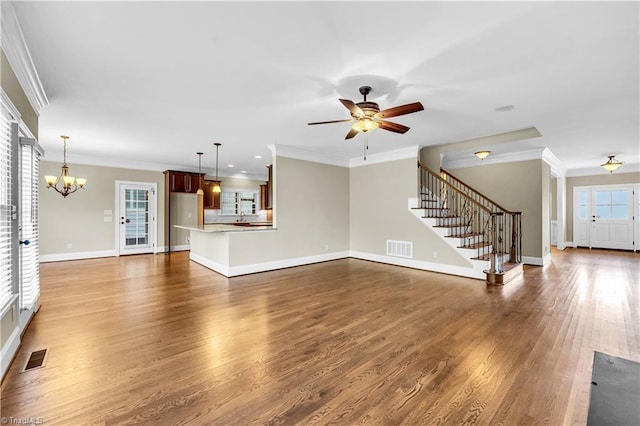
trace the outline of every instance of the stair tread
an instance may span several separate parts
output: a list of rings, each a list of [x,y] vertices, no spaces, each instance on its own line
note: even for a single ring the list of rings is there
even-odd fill
[[[444,237],[451,238],[462,238],[473,237],[478,236],[483,234],[479,233],[475,232],[477,233],[469,233],[453,235],[448,235]]]
[[[469,244],[462,246],[458,246],[458,248],[469,249],[477,249],[477,248],[490,246],[492,245],[488,242],[480,242],[478,243]]]
[[[472,258],[474,259],[479,260],[490,260],[490,258],[493,253],[487,253],[480,256]],[[508,255],[508,253],[504,253],[496,253],[499,255]]]

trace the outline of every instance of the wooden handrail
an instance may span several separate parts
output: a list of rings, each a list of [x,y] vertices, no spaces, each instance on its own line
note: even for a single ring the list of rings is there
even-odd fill
[[[468,199],[475,204],[481,209],[490,214],[493,213],[492,211],[475,200],[474,200],[467,194],[460,190],[444,179],[436,173],[432,171],[423,165],[418,160],[418,167],[430,174],[449,187],[460,194],[465,198]]]
[[[462,247],[467,248],[474,248],[477,252],[475,259],[489,259],[490,263],[489,273],[503,273],[504,256],[507,255],[510,263],[522,263],[522,212],[512,212],[504,208],[475,189],[467,185],[442,168],[440,173],[431,170],[418,161],[419,176],[418,193],[421,208],[428,209],[423,217],[436,218],[436,226],[452,228],[464,228],[468,234],[452,234],[447,236],[475,238],[477,234],[485,244],[471,244],[465,240],[461,241]],[[424,203],[430,201],[438,201],[436,208]],[[485,250],[487,246],[491,247],[489,253]],[[441,209],[446,209],[443,215]],[[425,194],[430,197],[425,199]]]
[[[517,215],[521,215],[523,212],[513,212],[503,207],[499,204],[488,197],[484,195],[479,191],[453,175],[442,167],[441,166],[440,170],[452,178],[459,182],[473,191],[502,210],[506,213]]]

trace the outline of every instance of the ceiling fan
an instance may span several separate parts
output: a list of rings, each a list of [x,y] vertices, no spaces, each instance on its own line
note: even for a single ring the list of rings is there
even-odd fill
[[[411,128],[406,126],[388,121],[383,119],[412,113],[424,110],[423,105],[419,102],[412,103],[386,109],[381,111],[377,103],[373,102],[367,101],[367,96],[372,90],[370,86],[361,86],[358,91],[364,96],[364,101],[356,103],[350,100],[344,99],[338,99],[350,112],[352,119],[338,120],[308,123],[308,125],[326,124],[344,122],[353,122],[352,127],[344,139],[351,139],[359,133],[373,130],[379,127],[385,130],[403,134]]]

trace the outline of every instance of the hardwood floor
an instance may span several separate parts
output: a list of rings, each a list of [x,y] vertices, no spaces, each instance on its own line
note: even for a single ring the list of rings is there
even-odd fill
[[[570,249],[553,253],[551,265],[525,268],[524,275],[503,287],[488,287],[480,281],[349,259],[228,279],[188,260],[187,252],[41,264],[42,306],[25,335],[23,344],[1,388],[1,416],[19,419],[36,416],[48,425],[205,424],[451,424],[586,424],[594,350],[640,362],[640,255],[627,252]],[[45,367],[20,374],[32,350],[50,349]]]

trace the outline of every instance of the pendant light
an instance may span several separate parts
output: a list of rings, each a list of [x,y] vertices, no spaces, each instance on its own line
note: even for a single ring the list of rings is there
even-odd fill
[[[197,195],[204,195],[204,192],[202,188],[202,182],[201,163],[201,158],[203,154],[203,152],[197,152],[199,165],[198,167],[199,173],[198,172],[199,179],[198,186]]]
[[[86,185],[87,179],[85,178],[76,178],[69,175],[69,168],[66,162],[66,143],[70,136],[61,136],[64,145],[63,152],[63,163],[61,167],[61,174],[59,177],[50,175],[44,176],[48,188],[52,188],[65,197],[72,193],[76,192],[78,189],[82,189]],[[58,187],[58,183],[62,183],[61,189]]]
[[[609,172],[612,173],[622,166],[623,163],[615,159],[615,156],[608,156],[608,161],[604,162],[606,163],[601,164],[601,168],[602,167]]]
[[[220,182],[218,178],[218,152],[219,148],[221,145],[221,143],[213,143],[216,147],[216,175],[215,184],[213,188],[212,192],[216,193],[220,193],[221,189]]]

